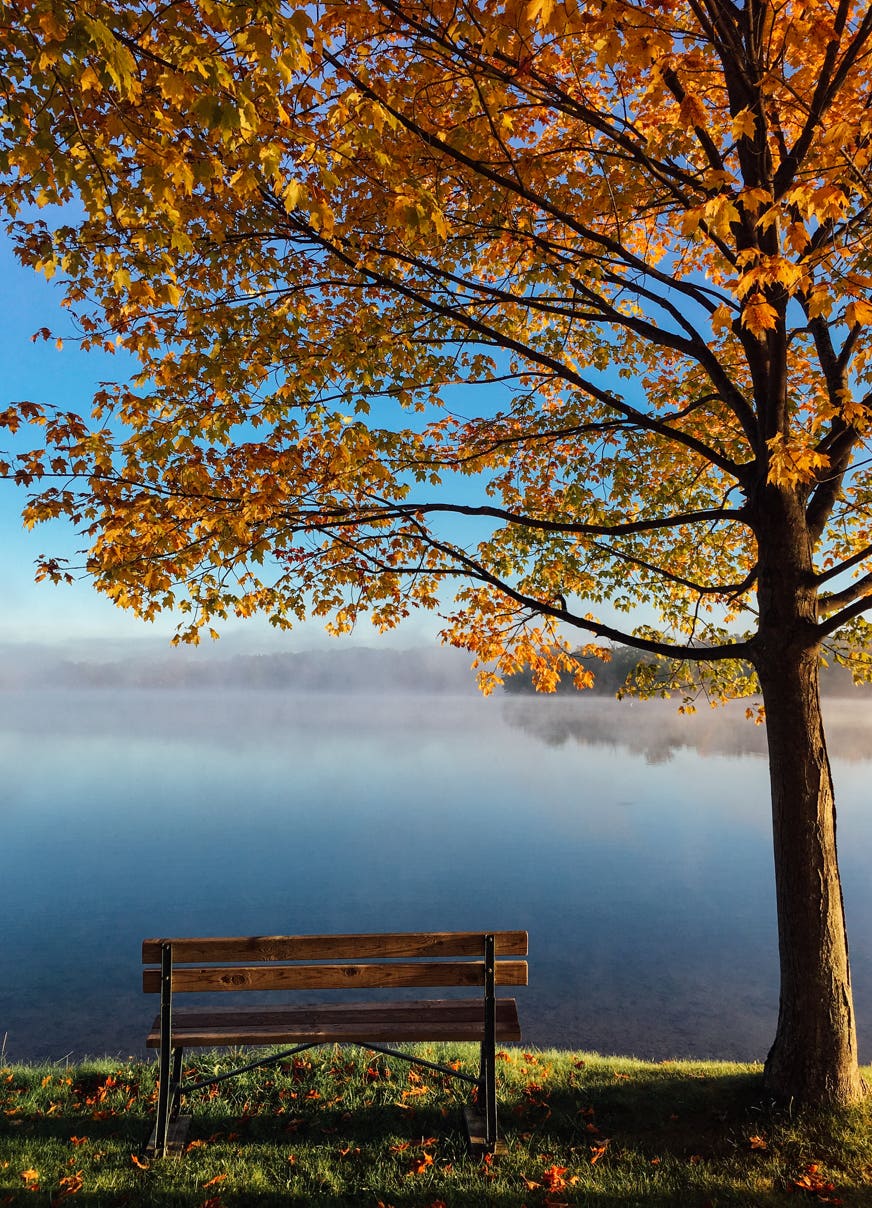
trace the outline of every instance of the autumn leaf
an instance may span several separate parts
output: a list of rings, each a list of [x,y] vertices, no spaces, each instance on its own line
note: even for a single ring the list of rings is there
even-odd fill
[[[147,1161],[144,1161],[138,1156],[132,1153],[131,1158],[133,1165],[143,1170],[148,1170],[150,1165]]]
[[[429,1153],[423,1152],[421,1156],[413,1161],[408,1174],[410,1176],[419,1175],[434,1165],[434,1157]]]
[[[750,139],[753,138],[756,128],[756,120],[749,108],[745,107],[734,116],[731,122],[731,132],[734,139],[746,138]]]
[[[742,325],[748,329],[757,339],[764,339],[766,331],[774,329],[778,319],[778,312],[765,298],[763,294],[754,291],[748,298],[742,310],[741,319]]]
[[[58,1188],[52,1192],[50,1203],[53,1206],[60,1203],[65,1199],[76,1194],[83,1189],[84,1183],[81,1171],[74,1174],[63,1177],[59,1180]]]
[[[204,1188],[211,1187],[227,1179],[228,1175],[225,1173],[220,1173],[200,1185]]]
[[[824,1177],[820,1171],[819,1163],[808,1163],[799,1177],[790,1181],[790,1187],[820,1196],[821,1202],[839,1203],[840,1201],[827,1198],[828,1193],[835,1191],[835,1185]]]
[[[753,1135],[748,1138],[750,1147],[753,1150],[768,1150],[768,1143],[766,1139],[759,1135]]]
[[[845,309],[845,321],[851,326],[855,325],[868,326],[872,325],[872,302],[866,299],[860,299],[848,303]]]
[[[543,1185],[551,1192],[563,1190],[569,1185],[565,1177],[568,1167],[553,1164],[542,1172],[541,1176]]]

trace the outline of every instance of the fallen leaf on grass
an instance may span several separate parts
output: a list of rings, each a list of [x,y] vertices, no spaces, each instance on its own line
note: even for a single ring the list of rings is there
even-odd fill
[[[804,1173],[797,1178],[790,1181],[789,1190],[797,1189],[818,1196],[818,1202],[840,1205],[842,1200],[829,1194],[835,1190],[835,1185],[820,1174],[820,1167],[818,1163],[810,1163],[805,1168]]]
[[[89,1138],[86,1136],[81,1137],[75,1136],[70,1136],[70,1143],[74,1146],[80,1146],[87,1143]]]
[[[147,1161],[143,1161],[136,1155],[131,1154],[131,1160],[134,1165],[140,1169],[145,1170],[149,1170],[149,1164]]]
[[[227,1179],[227,1173],[221,1173],[200,1185],[205,1188],[213,1186]]]
[[[61,1178],[58,1187],[52,1194],[50,1200],[50,1204],[51,1208],[60,1203],[65,1199],[78,1193],[82,1189],[84,1182],[81,1171],[77,1171],[75,1174]]]
[[[596,1146],[591,1146],[591,1165],[594,1165],[603,1155],[606,1151],[608,1144],[608,1139],[605,1139],[602,1145]]]
[[[27,1184],[38,1183],[39,1177],[39,1171],[33,1168],[29,1168],[22,1171],[20,1174],[21,1179]]]
[[[768,1150],[768,1143],[765,1138],[759,1135],[751,1135],[748,1139],[751,1150]]]
[[[408,1174],[410,1176],[419,1175],[434,1164],[433,1156],[427,1152],[423,1152],[420,1158],[414,1160]]]
[[[573,1176],[568,1179],[564,1177],[569,1167],[554,1165],[542,1171],[542,1178],[543,1184],[549,1193],[563,1190],[575,1184],[579,1181],[578,1176]]]

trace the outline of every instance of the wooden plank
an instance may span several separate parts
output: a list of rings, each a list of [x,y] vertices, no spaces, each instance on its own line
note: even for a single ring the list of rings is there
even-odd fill
[[[381,1002],[366,1001],[289,1005],[269,1005],[221,1007],[185,1008],[175,1011],[172,1018],[210,1023],[220,1027],[227,1023],[239,1026],[262,1022],[266,1025],[289,1020],[298,1021],[305,1026],[314,1026],[323,1021],[337,1024],[350,1020],[379,1021],[387,1017],[396,1022],[412,1022],[420,1018],[440,1018],[456,1022],[483,1017],[483,1000],[477,997],[464,999],[434,999]],[[517,1017],[515,999],[502,998],[495,1001],[499,1018]],[[157,1015],[153,1030],[156,1035],[160,1023]]]
[[[304,1007],[250,1008],[228,1011],[175,1011],[173,1018],[173,1043],[187,1047],[218,1047],[228,1045],[267,1045],[288,1043],[325,1042],[447,1040],[481,1040],[484,1035],[482,1001],[474,999],[371,1004],[327,1004]],[[520,1040],[521,1036],[515,999],[500,999],[497,1003],[496,1037],[500,1042]],[[159,1047],[159,1015],[154,1021],[146,1043],[151,1048]]]
[[[172,992],[192,992],[308,989],[412,987],[481,986],[484,981],[483,962],[436,961],[431,962],[376,964],[173,967]],[[523,961],[500,961],[495,964],[495,983],[499,985],[527,985],[527,963]],[[143,973],[143,991],[157,994],[160,990],[160,970],[147,968]]]
[[[483,952],[483,932],[460,932],[289,936],[150,938],[143,941],[142,958],[144,964],[159,964],[161,944],[172,943],[174,962],[206,962],[318,960],[371,960],[375,959],[478,956]],[[526,956],[528,949],[527,931],[495,931],[495,951],[497,956]]]

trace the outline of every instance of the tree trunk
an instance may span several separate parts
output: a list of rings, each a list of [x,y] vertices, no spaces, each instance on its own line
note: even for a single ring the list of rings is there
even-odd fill
[[[778,642],[762,642],[757,667],[766,712],[771,788],[781,983],[777,1033],[765,1065],[764,1084],[778,1099],[817,1104],[846,1104],[858,1100],[865,1091],[859,1072],[845,920],[837,859],[835,802],[820,707],[817,649],[785,641],[783,628]]]

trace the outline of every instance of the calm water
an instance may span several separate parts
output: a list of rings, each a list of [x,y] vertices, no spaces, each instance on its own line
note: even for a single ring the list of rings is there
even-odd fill
[[[531,986],[518,991],[526,1043],[573,1046],[652,1057],[703,1056],[762,1059],[773,1036],[777,1003],[777,966],[764,735],[735,712],[678,719],[673,706],[510,698],[288,696],[272,692],[34,693],[0,695],[0,747],[5,775],[0,791],[0,913],[3,941],[0,1029],[11,1059],[138,1053],[156,1005],[139,992],[139,946],[144,935],[290,933],[350,930],[528,928]],[[840,811],[839,836],[863,1060],[872,1060],[872,811],[869,807],[872,706],[830,701],[827,712]]]

